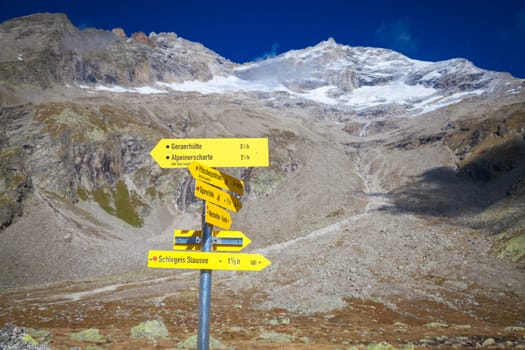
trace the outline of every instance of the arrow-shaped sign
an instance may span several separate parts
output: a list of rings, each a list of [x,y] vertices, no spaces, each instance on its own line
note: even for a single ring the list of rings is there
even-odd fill
[[[148,257],[148,268],[155,268],[197,269],[206,270],[241,270],[260,271],[272,263],[269,260],[260,254],[227,253],[207,252],[196,252],[190,251],[186,252],[180,251],[166,251],[150,250]]]
[[[232,224],[232,220],[230,215],[228,211],[214,204],[207,202],[206,201],[205,220],[206,222],[212,225],[228,230]]]
[[[196,139],[161,139],[151,151],[150,154],[162,168],[187,168],[193,161],[197,161],[211,167],[266,167],[269,165],[268,138],[198,138]]]
[[[212,251],[240,251],[250,244],[251,240],[241,231],[212,231]],[[173,250],[201,250],[202,236],[202,232],[199,230],[174,230],[174,241]]]
[[[195,197],[200,198],[204,200],[218,205],[224,208],[237,212],[241,209],[242,205],[239,199],[211,185],[209,185],[201,181],[196,180],[195,185],[195,191],[194,193]]]
[[[197,162],[192,162],[189,166],[189,170],[192,176],[196,179],[241,195],[243,195],[244,191],[244,182],[220,171],[207,166],[201,163]]]

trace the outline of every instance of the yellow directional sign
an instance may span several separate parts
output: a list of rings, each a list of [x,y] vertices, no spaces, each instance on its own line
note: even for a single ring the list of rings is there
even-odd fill
[[[205,219],[206,222],[212,225],[217,226],[224,229],[229,229],[232,223],[232,220],[228,211],[218,206],[208,202],[206,202]]]
[[[241,270],[260,271],[272,263],[269,260],[260,254],[227,253],[182,251],[168,251],[150,250],[148,256],[148,268],[167,268],[190,269],[213,270]]]
[[[191,162],[197,161],[211,167],[269,167],[268,138],[197,138],[195,139],[161,139],[155,147],[151,150],[150,154],[162,168],[185,168],[189,166]]]
[[[230,191],[238,194],[243,196],[244,190],[244,182],[240,180],[229,175],[198,162],[192,162],[189,166],[189,170],[192,176],[196,179]]]
[[[202,231],[198,230],[174,230],[174,239],[173,250],[201,250],[201,243]]]
[[[212,231],[212,251],[240,251],[250,244],[251,240],[241,231]],[[174,241],[173,250],[201,250],[202,236],[202,232],[199,230],[174,230]]]
[[[237,212],[241,209],[242,205],[240,200],[225,192],[213,186],[207,184],[196,179],[195,188],[195,197],[200,198],[204,200],[218,205],[224,208]]]

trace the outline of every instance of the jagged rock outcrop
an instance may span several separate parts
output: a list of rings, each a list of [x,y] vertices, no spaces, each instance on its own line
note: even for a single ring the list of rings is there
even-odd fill
[[[7,111],[4,109],[0,111],[0,119],[2,122],[2,129],[0,129],[0,229],[10,225],[15,219],[23,214],[24,203],[32,191],[32,179],[30,173],[26,168],[26,156],[31,150],[31,145],[25,143],[13,146],[8,135],[11,131],[8,127],[7,120],[10,114],[15,112],[16,108]]]
[[[131,39],[136,42],[139,43],[152,47],[156,47],[157,45],[155,41],[150,39],[144,32],[137,32],[132,34]]]
[[[89,28],[81,30],[72,25],[66,15],[42,13],[6,21],[0,25],[0,44],[4,48],[0,54],[0,79],[16,86],[26,84],[49,88],[54,84],[74,83],[79,84],[93,84],[97,83],[127,85],[148,84],[160,81],[166,82],[190,80],[207,80],[224,69],[231,67],[232,63],[200,45],[169,34],[152,34],[148,37],[143,33],[134,33],[131,41],[123,40],[126,34],[122,31],[106,31]]]
[[[23,159],[23,155],[17,154],[17,152],[25,152],[19,149],[15,149],[0,153],[0,158],[1,162],[0,169],[0,229],[10,225],[18,217],[23,215],[24,202],[27,200],[32,190],[32,180],[25,168]]]
[[[114,28],[110,31],[114,34],[122,40],[120,41],[126,41],[128,38],[123,28]]]

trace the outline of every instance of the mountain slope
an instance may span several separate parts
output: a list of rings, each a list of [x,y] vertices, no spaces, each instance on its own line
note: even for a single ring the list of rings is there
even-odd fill
[[[193,91],[206,94],[215,93],[243,93],[254,94],[258,99],[277,106],[290,102],[290,98],[297,103],[311,102],[325,104],[337,109],[364,117],[383,115],[387,117],[404,114],[421,114],[456,103],[466,98],[493,93],[519,93],[525,86],[522,80],[515,79],[508,74],[495,72],[485,71],[476,67],[469,61],[462,59],[453,59],[436,63],[413,60],[391,50],[358,47],[354,48],[338,44],[330,39],[315,46],[301,50],[291,51],[267,60],[249,63],[223,70],[207,79],[194,78],[179,82],[168,83],[160,80],[155,85],[130,89],[100,85],[95,89],[122,92],[165,93],[169,91]]]
[[[344,307],[349,296],[400,303],[405,299],[429,299],[451,308],[482,308],[486,300],[523,308],[524,275],[523,264],[524,191],[525,103],[524,82],[504,73],[483,71],[462,58],[433,63],[413,60],[390,50],[342,46],[330,40],[302,50],[291,51],[265,61],[237,65],[201,46],[170,33],[126,36],[122,31],[78,30],[63,15],[39,14],[4,22],[0,26],[0,101],[1,210],[0,285],[4,287],[38,284],[66,279],[80,279],[144,269],[148,249],[171,249],[173,229],[199,229],[201,205],[193,196],[193,180],[185,169],[159,169],[148,153],[161,138],[221,137],[268,137],[270,149],[270,167],[223,169],[247,183],[242,210],[233,216],[234,228],[245,232],[253,241],[247,251],[263,251],[274,263],[260,274],[215,273],[233,294],[256,289],[250,296],[264,307],[282,307],[308,313]]]
[[[111,84],[146,84],[158,81],[170,82],[191,79],[209,79],[213,75],[231,67],[232,63],[200,45],[177,37],[175,33],[155,35],[147,38],[143,33],[136,33],[128,40],[122,30],[111,32],[93,29],[80,30],[72,25],[65,15],[55,14],[38,14],[6,21],[0,27],[0,43],[5,48],[0,55],[1,68],[0,79],[17,85],[24,84],[36,84],[46,89],[55,84],[92,84],[96,83]]]

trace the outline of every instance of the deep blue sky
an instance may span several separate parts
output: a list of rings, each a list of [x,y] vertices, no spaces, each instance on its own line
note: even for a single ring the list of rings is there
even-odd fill
[[[0,21],[37,12],[65,12],[76,26],[106,29],[122,27],[129,36],[134,32],[175,32],[183,38],[200,43],[235,62],[241,63],[294,49],[301,49],[332,37],[339,43],[352,46],[365,46],[391,48],[412,58],[433,61],[459,57],[467,58],[480,68],[509,72],[517,77],[525,78],[525,0],[398,0],[318,0],[287,1],[261,0],[257,1],[241,0],[236,1],[178,0],[120,1],[78,0],[0,0]]]

